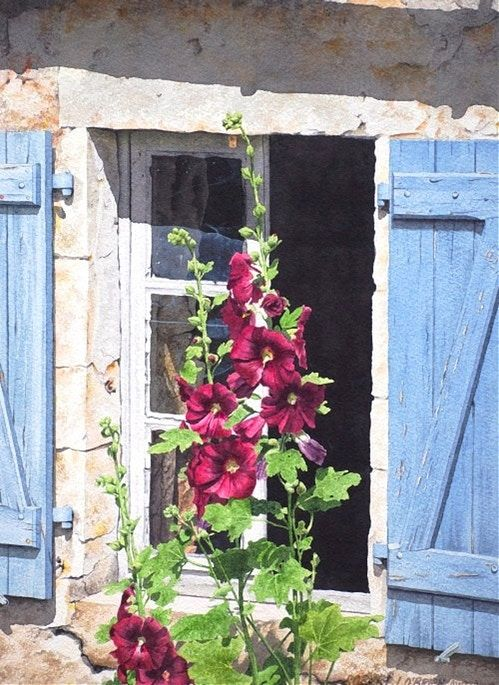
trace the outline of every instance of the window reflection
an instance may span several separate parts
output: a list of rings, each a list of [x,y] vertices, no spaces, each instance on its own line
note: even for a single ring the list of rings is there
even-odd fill
[[[151,169],[152,179],[152,272],[154,276],[173,279],[193,278],[187,271],[188,251],[170,245],[166,237],[173,227],[187,228],[198,243],[198,257],[203,261],[214,260],[215,268],[208,278],[215,281],[227,280],[228,264],[231,256],[243,247],[238,231],[245,223],[245,206],[240,160],[218,156],[198,157],[191,155],[153,156]]]
[[[195,304],[193,300],[185,296],[161,295],[154,294],[151,298],[151,324],[150,381],[150,407],[152,411],[164,413],[181,414],[185,410],[179,395],[176,378],[183,364],[185,351],[197,332],[186,319],[195,314]],[[226,326],[214,312],[208,322],[208,335],[213,340],[212,348],[216,350],[216,346],[228,338],[228,332]],[[222,362],[215,372],[215,380],[223,380],[230,369],[230,359]],[[203,382],[202,373],[198,378],[199,382]]]

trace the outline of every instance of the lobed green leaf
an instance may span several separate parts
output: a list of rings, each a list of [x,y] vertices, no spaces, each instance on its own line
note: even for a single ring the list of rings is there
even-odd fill
[[[171,635],[175,640],[186,641],[201,641],[212,640],[216,638],[228,638],[230,635],[230,630],[234,620],[229,611],[229,606],[227,602],[224,602],[214,607],[204,614],[184,616],[177,621],[171,629]]]
[[[341,506],[341,503],[349,498],[349,489],[359,484],[361,480],[360,474],[344,471],[335,471],[333,467],[327,467],[316,470],[315,485],[304,493],[298,497],[298,506],[305,511],[324,511]]]
[[[173,428],[160,434],[162,442],[152,445],[149,449],[150,454],[162,454],[171,452],[178,449],[182,452],[186,451],[190,447],[195,443],[201,444],[202,440],[198,433],[188,428]]]
[[[250,685],[252,680],[250,676],[237,672],[233,667],[233,663],[240,655],[244,647],[242,638],[238,637],[231,640],[228,644],[224,644],[220,638],[203,642],[191,642],[184,644],[180,650],[180,655],[192,664],[189,669],[190,677],[199,685],[246,685]]]
[[[251,507],[249,500],[232,499],[226,504],[208,504],[203,517],[215,532],[227,532],[230,541],[236,540],[246,530],[250,527],[252,522]]]

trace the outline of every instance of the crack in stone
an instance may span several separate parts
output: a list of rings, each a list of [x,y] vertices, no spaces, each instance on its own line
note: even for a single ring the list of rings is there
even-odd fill
[[[71,630],[70,626],[66,624],[66,625],[45,628],[41,629],[51,632],[54,636],[63,635],[67,636],[75,642],[79,650],[82,662],[88,667],[93,674],[99,674],[105,671],[109,671],[108,667],[94,665],[88,656],[85,652],[82,638],[80,637]]]

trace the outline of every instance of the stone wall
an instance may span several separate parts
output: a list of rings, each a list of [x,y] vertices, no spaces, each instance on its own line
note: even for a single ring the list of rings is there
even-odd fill
[[[0,683],[101,683],[111,665],[107,646],[97,646],[93,638],[94,627],[113,613],[117,599],[100,594],[103,584],[118,575],[118,560],[106,545],[117,522],[111,502],[95,487],[95,477],[110,468],[96,422],[106,414],[119,421],[121,339],[118,234],[119,168],[116,132],[126,129],[222,132],[221,119],[226,110],[242,110],[251,133],[292,133],[376,137],[376,183],[388,180],[388,146],[390,137],[465,138],[494,136],[497,120],[493,49],[497,6],[489,0],[357,0],[353,2],[267,2],[252,0],[234,2],[160,1],[32,0],[25,2],[0,2],[0,130],[46,128],[54,132],[57,171],[70,170],[76,178],[73,198],[55,201],[56,341],[56,504],[72,504],[75,514],[74,529],[56,537],[56,598],[49,602],[15,599],[0,609]],[[385,646],[382,640],[369,640],[337,662],[333,682],[366,683],[498,683],[498,665],[488,660],[455,655],[447,666],[434,664],[432,653]],[[386,539],[387,411],[387,307],[388,217],[376,210],[373,315],[373,363],[371,527],[370,542]],[[372,612],[384,612],[385,576],[369,564]]]

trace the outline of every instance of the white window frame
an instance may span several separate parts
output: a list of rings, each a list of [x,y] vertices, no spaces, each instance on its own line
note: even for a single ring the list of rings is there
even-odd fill
[[[155,277],[151,273],[151,200],[152,188],[150,169],[153,156],[187,154],[197,156],[228,156],[245,160],[244,147],[239,140],[237,147],[229,146],[229,136],[221,134],[191,133],[174,133],[155,131],[120,132],[118,137],[120,182],[119,241],[121,285],[122,352],[121,361],[122,436],[123,457],[129,473],[131,515],[140,520],[135,531],[139,544],[149,545],[149,520],[150,458],[148,451],[151,432],[155,430],[165,430],[179,424],[179,415],[153,412],[149,409],[149,361],[151,331],[149,323],[152,294],[185,296],[185,286],[193,282]],[[215,589],[212,579],[196,565],[187,563],[180,584],[181,597],[193,597],[193,610],[200,611]],[[368,614],[370,610],[370,597],[368,593],[316,590],[313,598],[323,598],[339,603],[344,611],[356,614]],[[261,193],[262,201],[269,207],[268,178],[268,142],[266,137],[260,136],[252,140],[255,151],[255,165],[264,171],[265,182]],[[266,535],[265,517],[257,517],[245,540],[258,539]],[[226,283],[207,282],[203,288],[208,296],[226,291]],[[269,618],[278,618],[282,612],[278,609],[270,610],[271,604],[263,604],[262,613]],[[251,216],[251,199],[245,187],[247,221]],[[260,480],[256,496],[266,497],[266,483]],[[120,571],[125,575],[124,560],[120,560]],[[193,555],[193,559],[199,563],[199,555]]]

